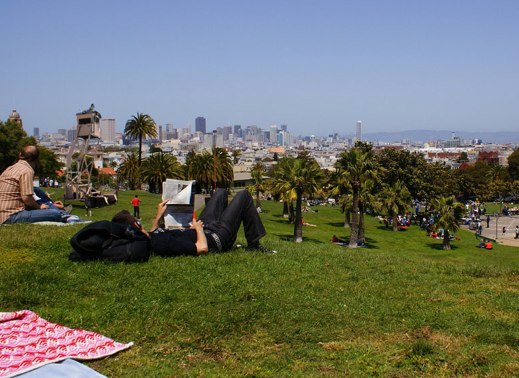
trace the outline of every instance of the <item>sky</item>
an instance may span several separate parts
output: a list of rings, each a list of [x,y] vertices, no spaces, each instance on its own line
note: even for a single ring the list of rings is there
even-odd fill
[[[195,117],[206,117],[208,131],[228,125],[255,125],[267,129],[272,125],[288,124],[288,130],[297,135],[354,134],[357,120],[362,120],[363,133],[406,130],[519,131],[519,0],[437,0],[433,1],[399,0],[314,0],[220,0],[216,1],[102,0],[79,1],[61,0],[0,0],[0,120],[6,120],[13,108],[19,112],[28,133],[39,127],[40,133],[75,127],[75,114],[94,104],[104,118],[115,118],[118,131],[122,131],[127,120],[138,113],[147,113],[159,124],[173,123],[174,127],[194,127]]]

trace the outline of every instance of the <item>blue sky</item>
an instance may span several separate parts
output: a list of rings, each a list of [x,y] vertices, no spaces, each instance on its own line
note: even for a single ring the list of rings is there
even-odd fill
[[[302,135],[353,134],[357,120],[363,120],[363,132],[396,131],[416,129],[466,131],[519,131],[519,1],[495,0],[406,1],[402,0],[314,1],[230,1],[129,1],[1,0],[0,40],[2,51],[0,62],[0,119],[5,120],[12,109],[18,110],[29,133],[37,126],[42,132],[74,127],[76,113],[94,103],[104,118],[116,118],[118,130],[122,130],[126,121],[138,112],[147,113],[159,124],[173,123],[175,127],[193,126],[196,116],[206,116],[208,130],[229,124],[254,125],[267,128],[272,124],[287,124],[290,131]]]

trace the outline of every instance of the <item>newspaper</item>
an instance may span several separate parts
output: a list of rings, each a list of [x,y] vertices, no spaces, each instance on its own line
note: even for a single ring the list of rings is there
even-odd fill
[[[191,204],[191,195],[193,183],[195,181],[188,181],[169,179],[163,182],[162,201],[169,200],[167,204],[170,205],[180,205],[182,204],[187,205]]]
[[[194,181],[187,181],[168,179],[163,184],[163,192],[162,197],[163,201],[168,200],[167,204],[167,208],[164,214],[164,224],[167,229],[175,228],[187,228],[192,221],[194,209],[194,198],[193,185]]]

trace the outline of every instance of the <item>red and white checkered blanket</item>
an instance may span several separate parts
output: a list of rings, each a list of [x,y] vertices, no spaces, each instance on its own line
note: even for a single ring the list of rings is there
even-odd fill
[[[49,363],[60,361],[69,358],[80,360],[90,360],[105,357],[130,347],[134,343],[122,344],[94,332],[82,330],[71,329],[57,324],[51,323],[28,310],[5,313],[0,313],[0,377],[8,377],[28,371]]]

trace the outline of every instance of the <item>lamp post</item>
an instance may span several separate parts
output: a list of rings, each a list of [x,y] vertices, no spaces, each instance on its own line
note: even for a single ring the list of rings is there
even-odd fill
[[[215,130],[213,130],[213,194],[216,190],[216,180],[217,182],[216,175],[216,135],[217,131]]]
[[[500,213],[496,214],[496,229],[495,227],[496,233],[496,241],[498,238],[498,226],[499,214]]]

